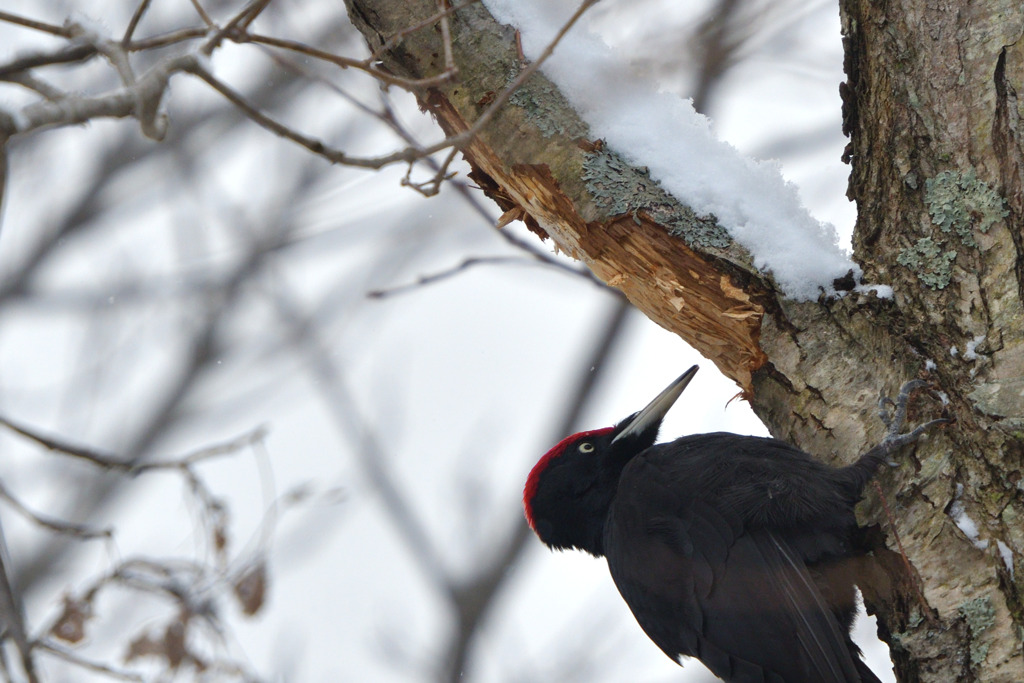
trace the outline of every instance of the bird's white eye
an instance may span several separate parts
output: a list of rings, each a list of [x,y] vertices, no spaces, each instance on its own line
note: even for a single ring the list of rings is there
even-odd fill
[[[588,442],[584,442],[579,445],[578,450],[583,453],[588,453],[593,451],[594,447],[592,443]]]

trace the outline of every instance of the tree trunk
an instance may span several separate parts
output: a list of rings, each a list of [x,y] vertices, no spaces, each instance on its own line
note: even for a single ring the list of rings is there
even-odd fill
[[[849,193],[860,209],[853,246],[867,281],[893,285],[892,300],[852,291],[838,298],[801,303],[786,298],[723,231],[660,190],[643,169],[632,168],[590,134],[554,85],[535,73],[464,150],[476,182],[505,210],[518,212],[532,229],[583,262],[653,320],[683,337],[735,381],[773,434],[833,463],[849,462],[884,436],[875,405],[911,377],[929,378],[948,398],[947,410],[957,420],[878,477],[891,517],[874,491],[859,510],[874,552],[861,583],[868,609],[875,612],[901,681],[1024,681],[1021,637],[1024,618],[1014,569],[1024,545],[1024,502],[1019,489],[1024,465],[1024,196],[1021,185],[1024,72],[1024,11],[1017,0],[964,3],[844,0],[842,9],[848,81],[842,88],[852,174]],[[522,67],[514,30],[496,23],[479,3],[455,11],[450,26],[457,79],[417,94],[448,135],[467,130]],[[372,48],[436,12],[434,1],[347,0],[350,14]],[[387,68],[404,77],[423,78],[444,71],[441,31],[436,25],[410,34],[380,56]],[[910,419],[929,419],[942,407],[920,399]]]

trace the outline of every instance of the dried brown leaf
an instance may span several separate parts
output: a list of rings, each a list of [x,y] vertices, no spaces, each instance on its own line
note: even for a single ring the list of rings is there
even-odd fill
[[[168,624],[162,636],[158,638],[151,636],[148,631],[144,633],[130,643],[128,652],[123,660],[128,664],[138,658],[150,656],[165,660],[170,669],[177,670],[185,661],[190,661],[196,664],[197,668],[203,668],[201,662],[189,652],[186,640],[188,621],[188,615],[183,615]]]
[[[64,603],[63,611],[51,630],[51,634],[57,639],[70,643],[80,643],[85,637],[85,624],[92,616],[91,603],[77,600],[66,594],[63,599]]]
[[[260,610],[264,603],[266,594],[268,577],[266,561],[261,560],[248,567],[236,580],[233,586],[235,595],[239,602],[243,612],[248,616],[253,616]]]

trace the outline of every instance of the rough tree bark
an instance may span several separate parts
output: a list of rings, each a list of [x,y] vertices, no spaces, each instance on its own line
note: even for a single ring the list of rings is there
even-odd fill
[[[861,581],[868,609],[878,615],[880,635],[890,644],[899,681],[1024,681],[1022,583],[1015,573],[1024,544],[1024,195],[1022,189],[1024,93],[1024,9],[1017,0],[962,3],[929,0],[841,1],[848,81],[841,85],[852,175],[848,194],[859,204],[854,253],[868,281],[893,285],[892,300],[855,292],[814,302],[789,301],[718,226],[669,197],[642,170],[630,166],[588,134],[588,129],[553,85],[537,73],[521,88],[465,150],[476,182],[499,204],[619,289],[651,319],[684,338],[734,380],[773,434],[833,462],[849,462],[883,437],[876,402],[913,376],[928,378],[945,394],[955,424],[921,444],[879,479],[892,515],[884,515],[882,499],[873,492],[859,510],[873,551]],[[479,3],[455,11],[450,25],[458,79],[417,95],[449,135],[466,130],[523,67],[513,29],[497,24]],[[372,48],[437,11],[433,0],[346,0],[350,15]],[[411,78],[428,77],[445,69],[440,26],[411,34],[381,56],[388,69]],[[920,419],[934,416],[940,405],[919,400]],[[979,528],[972,539],[955,522],[969,519]]]

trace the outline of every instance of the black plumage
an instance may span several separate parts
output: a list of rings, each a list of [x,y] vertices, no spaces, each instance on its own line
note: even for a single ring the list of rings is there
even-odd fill
[[[850,683],[879,681],[863,662],[849,634],[855,614],[854,576],[849,560],[856,555],[854,506],[880,463],[898,447],[913,440],[938,419],[907,434],[899,435],[912,382],[904,387],[887,440],[848,467],[830,467],[780,440],[723,433],[701,434],[654,446],[661,420],[697,370],[695,365],[645,408],[614,427],[577,434],[562,441],[539,461],[528,478],[523,500],[528,521],[543,542],[554,548],[576,548],[607,559],[614,582],[644,631],[669,657],[695,656],[720,678],[739,683]]]

